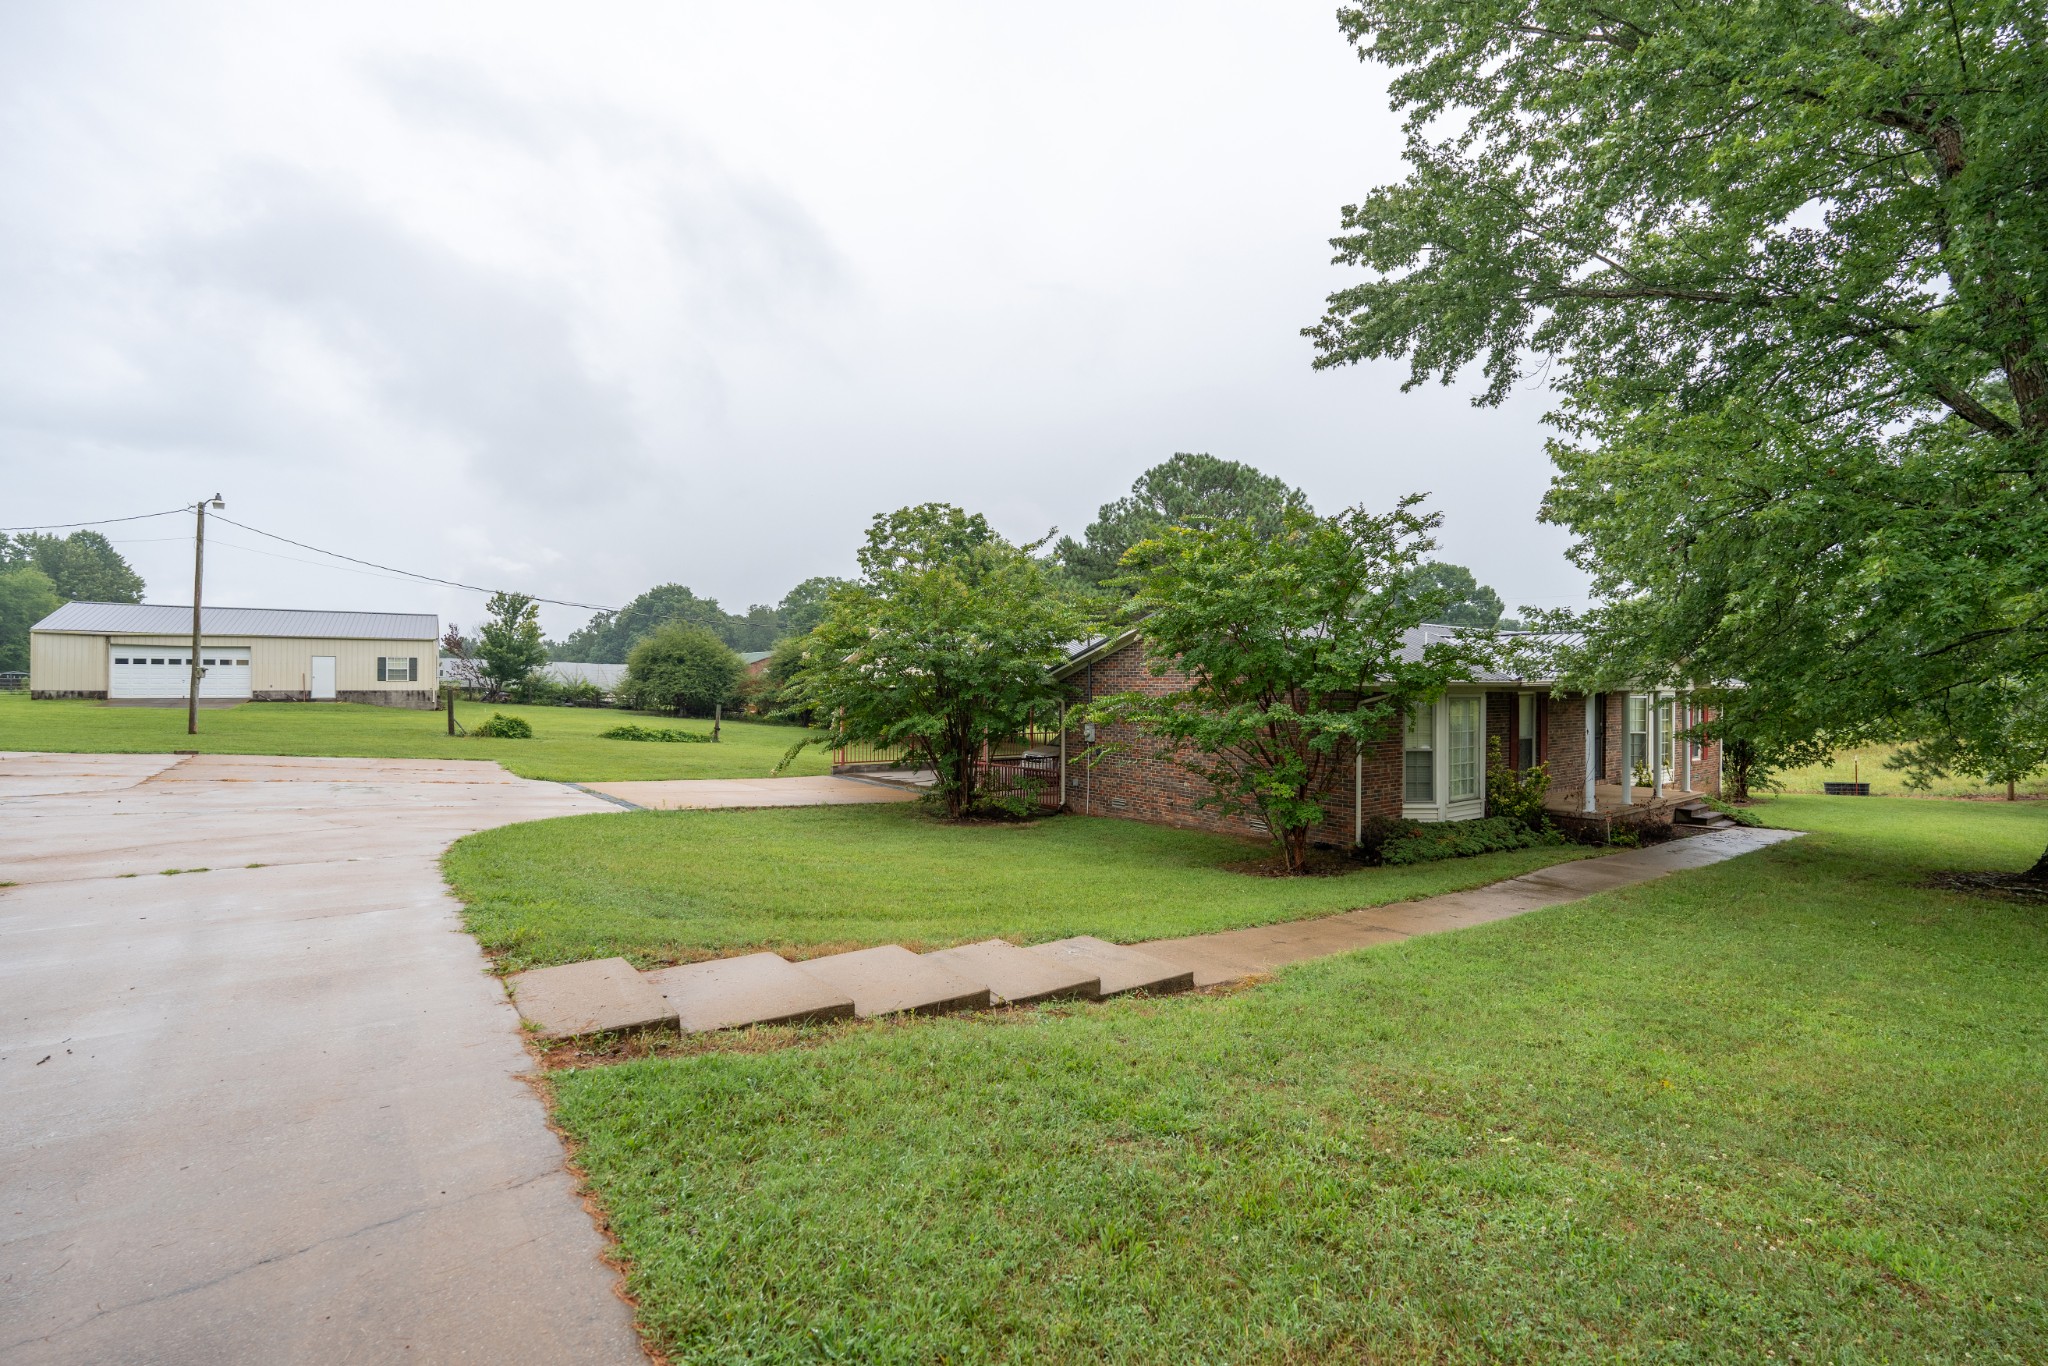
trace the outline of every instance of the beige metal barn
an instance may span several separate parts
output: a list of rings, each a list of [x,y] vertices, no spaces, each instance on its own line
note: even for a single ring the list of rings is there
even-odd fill
[[[202,612],[200,697],[265,701],[341,701],[427,709],[437,705],[439,618],[429,614],[207,607]],[[32,698],[183,699],[188,696],[191,658],[190,606],[73,602],[62,607],[30,628],[30,689]]]

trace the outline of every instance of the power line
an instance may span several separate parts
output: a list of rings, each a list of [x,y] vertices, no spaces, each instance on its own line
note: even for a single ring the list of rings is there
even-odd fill
[[[192,512],[192,507],[189,505],[159,512],[107,519],[60,524],[49,524],[9,527],[0,527],[0,532],[51,531],[113,524]]]
[[[495,593],[503,590],[469,584],[417,573],[335,552],[275,534],[228,518],[217,511],[210,515],[215,519],[268,538],[325,556],[411,579],[482,593]],[[604,606],[525,595],[537,602],[599,612],[615,612],[619,609]]]

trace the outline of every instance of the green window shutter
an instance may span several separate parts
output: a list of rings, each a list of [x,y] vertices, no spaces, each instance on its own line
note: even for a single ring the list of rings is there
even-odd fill
[[[379,656],[377,664],[377,681],[382,682],[387,681],[387,658]]]
[[[413,682],[419,681],[419,661],[417,657],[408,657],[408,677],[406,681]]]

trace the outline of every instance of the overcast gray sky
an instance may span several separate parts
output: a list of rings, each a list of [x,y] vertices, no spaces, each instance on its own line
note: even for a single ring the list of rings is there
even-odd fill
[[[0,525],[150,512],[220,490],[232,518],[318,545],[432,574],[610,606],[671,580],[741,611],[816,573],[845,573],[871,513],[934,499],[983,511],[1015,538],[1080,528],[1145,467],[1181,449],[1245,460],[1302,486],[1324,510],[1425,490],[1446,516],[1441,555],[1470,565],[1512,604],[1582,601],[1561,533],[1533,520],[1548,475],[1538,389],[1495,411],[1468,406],[1477,381],[1401,394],[1402,364],[1316,373],[1300,330],[1348,275],[1327,262],[1340,206],[1400,174],[1400,133],[1378,70],[1360,65],[1335,28],[1330,0],[1054,0],[1028,7],[872,0],[868,5],[649,3],[64,4],[0,6]],[[211,602],[420,610],[474,623],[477,596],[348,571],[223,525],[208,540]],[[190,601],[190,525],[165,519],[108,529],[163,603]],[[586,614],[550,608],[552,635]]]

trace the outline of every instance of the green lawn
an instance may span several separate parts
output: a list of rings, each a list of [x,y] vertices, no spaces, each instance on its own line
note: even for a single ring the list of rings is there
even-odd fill
[[[1301,965],[1238,993],[812,1031],[808,1047],[761,1049],[771,1030],[718,1051],[550,1073],[557,1114],[618,1238],[643,1325],[674,1361],[2040,1362],[2048,1359],[2048,925],[2040,909],[1921,888],[1930,870],[2027,866],[2048,836],[2043,806],[1783,798],[1766,815],[1818,833],[1745,859],[1484,927]]]
[[[1264,857],[1264,847],[1203,833],[1070,815],[1027,824],[953,826],[906,804],[751,811],[652,812],[565,818],[503,827],[461,839],[443,859],[448,878],[465,902],[468,928],[511,969],[617,955],[646,966],[767,948],[800,956],[892,942],[920,950],[995,936],[1035,943],[1081,932],[1126,941],[1286,920],[1479,885],[1592,852],[1576,846],[1518,851],[1424,865],[1297,879],[1250,876],[1225,867]]]
[[[800,731],[790,727],[744,722],[725,722],[718,746],[604,740],[597,733],[627,721],[708,731],[710,721],[677,721],[609,710],[458,703],[458,719],[471,726],[495,712],[523,716],[536,732],[529,741],[447,736],[443,713],[332,703],[254,703],[200,713],[200,736],[187,736],[183,709],[107,707],[90,701],[30,701],[25,694],[0,693],[0,750],[155,753],[189,749],[207,753],[495,760],[512,772],[531,778],[584,782],[647,779],[767,777]],[[815,747],[804,752],[787,772],[795,776],[828,772],[828,755]]]
[[[1822,793],[1824,782],[1869,782],[1874,796],[1912,795],[1904,781],[1904,774],[1885,768],[1885,762],[1896,750],[1887,744],[1840,751],[1829,763],[1786,771],[1774,778],[1778,787],[1788,793]],[[2001,799],[2007,794],[2004,784],[1987,784],[1968,775],[1955,775],[1936,781],[1924,795],[1949,797],[1962,796]],[[2014,786],[2019,797],[2048,797],[2048,771]]]

